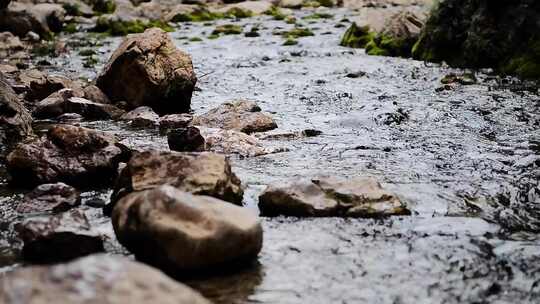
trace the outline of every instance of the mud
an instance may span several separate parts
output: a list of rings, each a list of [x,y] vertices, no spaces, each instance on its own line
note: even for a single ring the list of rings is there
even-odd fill
[[[375,177],[405,200],[413,212],[413,216],[382,219],[328,219],[264,218],[264,245],[258,263],[237,273],[188,280],[190,284],[218,303],[538,303],[540,296],[540,244],[538,236],[540,229],[540,100],[537,87],[492,75],[487,71],[476,73],[477,84],[457,85],[442,91],[440,81],[445,75],[464,71],[407,59],[367,56],[363,50],[338,47],[344,29],[334,27],[343,17],[352,17],[345,10],[333,9],[333,19],[299,20],[314,32],[316,36],[299,38],[296,46],[282,46],[284,39],[271,31],[289,29],[293,26],[264,15],[236,22],[246,31],[258,24],[260,37],[250,38],[235,34],[206,40],[216,25],[230,22],[218,21],[211,24],[184,24],[172,34],[177,45],[192,54],[199,81],[192,103],[193,112],[199,114],[230,99],[247,98],[255,100],[263,110],[272,113],[278,125],[277,133],[313,129],[322,131],[322,135],[291,140],[264,140],[265,145],[289,148],[288,152],[250,158],[231,156],[234,170],[247,187],[244,204],[256,210],[257,197],[267,184],[297,178],[325,175]],[[1,271],[7,271],[21,264],[17,250],[19,244],[10,227],[17,219],[11,202],[21,197],[20,191],[9,189],[5,183],[5,172],[0,170],[4,180],[0,192],[0,261]],[[67,55],[49,59],[50,69],[77,78],[93,79],[121,38],[92,38],[98,41],[98,64],[92,68],[82,68],[83,57],[78,55],[79,47],[73,47]],[[81,125],[114,132],[127,144],[138,149],[149,147],[167,149],[166,137],[160,136],[157,130],[136,130],[115,122],[86,122]],[[126,254],[116,243],[108,219],[103,217],[98,208],[83,206],[95,226],[108,236],[108,251]],[[84,193],[83,205],[98,198],[108,201],[109,190]],[[85,44],[88,34],[63,37],[70,45]],[[192,37],[204,38],[202,42],[189,42]],[[299,18],[309,12],[294,12]]]

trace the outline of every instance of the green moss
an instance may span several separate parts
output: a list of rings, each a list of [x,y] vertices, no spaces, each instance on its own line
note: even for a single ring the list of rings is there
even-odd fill
[[[77,25],[74,23],[67,23],[62,30],[66,33],[76,33],[77,31]]]
[[[318,3],[319,1],[320,6],[328,7],[332,7],[334,6],[334,2],[331,0],[317,0]]]
[[[202,22],[211,21],[224,18],[223,14],[209,12],[206,8],[202,7],[198,7],[196,10],[191,13],[186,13],[178,14],[173,17],[171,21],[174,22]]]
[[[207,37],[207,38],[212,40],[215,39],[219,38],[219,35],[217,34],[212,34]]]
[[[342,46],[356,48],[365,48],[367,44],[371,42],[374,39],[375,35],[374,33],[370,31],[369,27],[366,26],[362,27],[357,26],[356,23],[352,23],[350,27],[346,31],[341,40],[340,45]]]
[[[99,17],[93,30],[97,32],[104,32],[112,36],[123,36],[132,33],[140,33],[144,32],[147,28],[157,27],[162,29],[168,32],[172,32],[174,29],[167,23],[160,21],[150,21],[146,22],[141,20],[132,20],[128,21],[112,20],[108,18],[104,17]]]
[[[193,37],[188,39],[190,40],[188,41],[193,42],[199,42],[203,41],[203,39],[199,37]]]
[[[243,9],[238,7],[234,7],[230,9],[225,13],[225,17],[233,18],[237,18],[239,19],[244,18],[248,18],[253,16],[254,15],[252,11],[245,9]]]
[[[298,41],[292,38],[288,38],[283,44],[284,46],[288,46],[297,45],[298,43]]]
[[[232,35],[241,34],[242,32],[242,27],[238,25],[230,24],[224,24],[226,25],[222,25],[218,26],[213,30],[212,35],[218,35],[222,34],[227,35]]]
[[[304,7],[318,7],[322,6],[327,7],[332,7],[334,6],[334,2],[331,0],[306,0],[308,1],[304,1],[302,5]]]
[[[366,52],[368,55],[379,56],[388,56],[389,54],[390,53],[386,50],[379,47],[374,40],[372,40],[366,44],[365,48]]]
[[[324,13],[316,13],[303,17],[303,19],[329,19],[333,18],[333,16],[332,14]]]
[[[314,34],[311,30],[307,28],[295,27],[295,28],[289,31],[282,32],[281,35],[286,38],[290,38],[295,39],[301,37],[314,36]]]
[[[274,6],[273,5],[270,9],[263,13],[265,14],[273,17],[274,20],[283,20],[287,17],[278,7]]]
[[[87,68],[89,68],[93,67],[99,62],[97,56],[93,55],[93,56],[86,57],[83,62],[83,66]]]

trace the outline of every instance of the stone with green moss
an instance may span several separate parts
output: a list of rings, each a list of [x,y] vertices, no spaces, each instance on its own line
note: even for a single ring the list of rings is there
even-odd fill
[[[79,51],[79,55],[84,56],[91,56],[96,54],[95,50],[91,49],[84,49]]]
[[[70,33],[72,34],[77,32],[77,24],[72,22],[67,24],[66,24],[62,30],[62,31],[66,33]]]
[[[301,37],[315,36],[314,35],[314,34],[310,29],[301,27],[296,27],[288,31],[282,32],[281,35],[286,38],[290,38],[295,39]]]
[[[232,24],[226,24],[218,26],[213,30],[212,35],[218,35],[222,34],[227,35],[234,35],[241,34],[243,30],[241,26]]]
[[[189,41],[192,42],[199,42],[203,41],[203,39],[199,37],[193,37],[189,38]]]
[[[173,22],[204,22],[211,21],[224,18],[224,15],[219,13],[211,12],[203,6],[195,8],[192,12],[188,12],[176,13],[169,19]]]
[[[333,18],[333,16],[332,14],[324,13],[315,13],[308,15],[302,18],[305,19],[329,19]]]
[[[252,11],[238,7],[233,7],[226,11],[225,16],[225,17],[232,18],[237,18],[239,19],[252,17],[254,14]]]
[[[263,13],[266,15],[272,16],[274,20],[283,20],[288,17],[287,16],[287,15],[283,13],[281,9],[276,6],[272,6],[270,9]]]
[[[143,33],[146,29],[156,27],[163,29],[164,31],[171,32],[174,30],[168,23],[156,20],[154,21],[146,21],[138,19],[132,20],[123,20],[117,19],[113,17],[108,17],[102,16],[97,19],[96,25],[93,29],[93,31],[106,33],[112,36],[124,36],[128,34],[135,33]]]
[[[207,37],[207,38],[211,40],[213,40],[219,38],[219,35],[217,34],[212,34]]]
[[[413,57],[420,60],[436,62],[446,61],[450,66],[465,68],[483,68],[490,67],[501,73],[517,75],[523,78],[540,79],[540,13],[540,7],[537,0],[529,0],[499,1],[496,6],[491,0],[447,0],[439,2],[434,8],[417,42],[413,48]]]
[[[284,46],[288,46],[297,45],[298,43],[298,41],[297,40],[292,38],[288,38],[288,40],[287,38],[283,44]]]
[[[92,9],[96,12],[100,14],[111,14],[115,12],[116,8],[116,2],[113,0],[94,0],[96,1],[92,1]]]
[[[341,40],[340,45],[342,46],[354,48],[365,48],[367,44],[371,42],[376,34],[370,31],[369,26],[359,26],[355,23],[352,23],[350,27],[346,31]]]

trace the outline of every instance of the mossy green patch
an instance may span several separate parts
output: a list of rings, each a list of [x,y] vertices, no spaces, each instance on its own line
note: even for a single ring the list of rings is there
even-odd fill
[[[281,35],[286,38],[290,38],[295,39],[301,37],[315,36],[314,35],[314,34],[311,30],[307,28],[296,27],[288,31],[282,32]]]
[[[162,29],[168,32],[172,32],[173,28],[167,23],[160,21],[153,21],[131,20],[127,21],[115,20],[109,18],[103,17],[99,17],[93,30],[97,32],[103,32],[108,34],[112,36],[123,36],[132,33],[140,33],[144,32],[147,28],[157,27]]]
[[[282,10],[275,6],[272,6],[270,9],[263,13],[265,14],[273,17],[274,20],[283,20],[288,16],[282,12]]]
[[[217,34],[212,34],[207,37],[207,38],[211,40],[213,40],[219,38],[219,35]]]
[[[180,13],[175,15],[171,20],[173,22],[202,22],[211,21],[224,18],[224,14],[214,13],[209,11],[204,7],[200,6],[191,13]]]
[[[227,35],[234,35],[241,34],[243,30],[241,26],[232,24],[224,24],[226,25],[222,25],[218,26],[213,30],[212,35],[218,35],[222,34]]]
[[[288,46],[297,45],[298,43],[298,41],[292,38],[288,38],[283,44],[284,46]]]
[[[84,49],[79,51],[79,55],[84,56],[91,56],[96,54],[95,50],[91,49]]]
[[[303,19],[329,19],[333,18],[333,16],[332,14],[324,13],[313,13],[313,14],[303,17]]]
[[[225,13],[225,17],[232,18],[237,18],[239,19],[252,17],[255,14],[251,11],[246,9],[243,9],[238,7],[234,7],[230,9]]]
[[[356,48],[365,48],[368,43],[372,41],[375,35],[367,26],[359,27],[356,23],[352,23],[350,27],[346,31],[341,40],[340,45],[342,46]]]
[[[84,58],[83,65],[84,67],[89,68],[93,67],[99,62],[97,56],[93,55],[94,56],[89,56]]]
[[[203,41],[203,39],[199,37],[193,37],[189,38],[189,41],[192,42],[199,42]]]
[[[31,52],[36,55],[39,56],[51,56],[55,55],[56,52],[55,43],[51,41],[47,41],[34,45]]]
[[[95,1],[92,8],[96,12],[102,14],[111,14],[115,12],[116,8],[116,2],[113,0],[98,0],[100,1]]]
[[[72,34],[77,32],[77,24],[72,22],[70,22],[63,27],[62,31],[66,33],[70,33]]]
[[[81,16],[80,8],[78,4],[76,3],[64,3],[62,6],[64,9],[67,15],[74,16]]]

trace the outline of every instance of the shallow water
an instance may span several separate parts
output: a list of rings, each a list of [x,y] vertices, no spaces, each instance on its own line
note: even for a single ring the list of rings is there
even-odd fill
[[[300,38],[298,46],[282,46],[284,38],[271,34],[277,26],[286,29],[292,26],[265,16],[241,20],[246,30],[259,23],[261,37],[227,36],[201,42],[188,42],[182,37],[207,37],[214,27],[201,24],[185,25],[172,34],[178,46],[191,54],[199,79],[192,103],[193,112],[200,113],[230,99],[245,98],[256,100],[263,110],[273,113],[281,132],[315,129],[323,131],[321,136],[300,139],[265,141],[267,145],[289,148],[287,152],[252,158],[231,157],[234,170],[246,187],[245,205],[256,212],[257,196],[268,183],[325,175],[346,177],[373,176],[404,199],[413,212],[413,216],[382,219],[322,219],[264,218],[264,246],[257,265],[236,273],[187,282],[220,303],[538,303],[540,296],[540,244],[537,233],[540,229],[540,99],[536,92],[503,89],[500,78],[477,72],[478,84],[437,92],[442,76],[457,70],[407,59],[368,56],[362,51],[337,46],[344,28],[333,28],[348,13],[342,10],[329,10],[336,16],[331,20],[300,21],[315,31],[315,37]],[[134,130],[114,122],[92,122],[83,125],[114,132],[131,147],[167,149],[166,139],[153,130]],[[93,68],[81,68],[82,60],[75,49],[68,57],[50,58],[55,70],[76,77],[92,78],[119,42],[119,38],[108,38],[100,49],[100,64]],[[111,238],[108,246],[112,252],[123,252],[115,242],[108,220],[101,216],[99,209],[84,207],[96,226]],[[2,227],[10,228],[10,191],[0,192]],[[3,269],[9,271],[17,261],[16,250],[0,250]],[[18,243],[8,228],[0,236],[0,247],[8,248]],[[86,193],[86,198],[98,196],[106,200],[109,192]],[[346,78],[348,72],[366,72],[364,77]],[[296,12],[299,17],[308,13]]]

